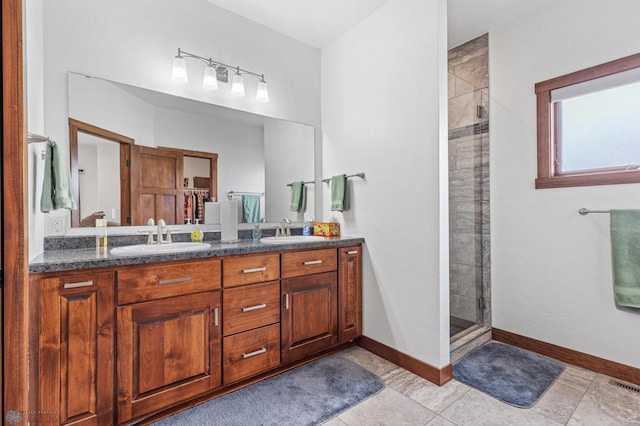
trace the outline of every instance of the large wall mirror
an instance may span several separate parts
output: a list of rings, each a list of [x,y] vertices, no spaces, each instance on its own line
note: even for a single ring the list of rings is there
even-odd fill
[[[71,177],[79,208],[72,212],[72,227],[91,226],[102,214],[111,226],[144,225],[148,217],[161,218],[172,224],[194,223],[196,218],[203,224],[202,201],[232,198],[240,203],[243,195],[257,196],[260,200],[260,216],[274,223],[286,217],[293,221],[302,221],[304,213],[290,212],[290,183],[297,181],[314,181],[314,127],[266,117],[75,73],[68,73]],[[307,185],[307,213],[315,215],[314,194],[315,186]],[[240,212],[239,223],[244,221]]]

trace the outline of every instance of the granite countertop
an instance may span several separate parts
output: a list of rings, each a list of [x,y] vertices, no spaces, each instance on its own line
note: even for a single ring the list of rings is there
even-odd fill
[[[242,240],[238,243],[221,243],[217,241],[204,241],[211,245],[210,249],[201,251],[178,253],[139,255],[132,256],[112,255],[108,253],[101,255],[93,248],[86,249],[81,248],[77,249],[46,250],[30,262],[29,269],[30,274],[48,272],[72,271],[92,268],[109,267],[170,261],[215,257],[229,255],[272,252],[276,251],[333,247],[341,245],[364,243],[364,238],[358,237],[341,236],[328,238],[320,241],[295,243],[271,244],[266,244],[249,240]]]

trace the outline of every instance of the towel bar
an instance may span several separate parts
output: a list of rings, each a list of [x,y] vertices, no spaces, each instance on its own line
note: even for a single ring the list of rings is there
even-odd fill
[[[604,213],[609,214],[610,212],[610,210],[591,210],[586,208],[582,208],[577,212],[581,215],[586,215],[592,213]]]

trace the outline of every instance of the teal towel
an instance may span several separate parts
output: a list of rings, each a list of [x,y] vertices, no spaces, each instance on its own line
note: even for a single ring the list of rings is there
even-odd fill
[[[304,212],[306,209],[306,197],[307,189],[303,181],[292,182],[291,199],[290,210],[297,212]]]
[[[614,293],[616,304],[621,307],[640,308],[640,210],[610,210],[610,220]]]
[[[343,174],[341,175],[333,176],[331,179],[331,211],[344,211],[349,209],[348,200],[347,177]]]
[[[260,220],[260,196],[256,195],[242,195],[243,221],[245,223],[258,223]]]
[[[46,149],[43,188],[41,199],[40,208],[42,212],[47,212],[59,209],[76,209],[77,207],[69,181],[69,173],[64,167],[61,159],[59,150],[56,143],[52,141],[47,143]]]

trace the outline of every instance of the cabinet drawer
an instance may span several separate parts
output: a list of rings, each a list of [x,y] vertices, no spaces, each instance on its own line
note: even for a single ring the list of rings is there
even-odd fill
[[[276,367],[280,364],[280,326],[278,323],[268,326],[223,338],[223,381],[225,385],[256,374],[270,369]]]
[[[333,271],[337,269],[337,249],[321,249],[315,250],[282,253],[282,277],[284,278]]]
[[[118,304],[126,304],[211,290],[220,288],[220,259],[208,259],[167,265],[161,264],[150,266],[143,266],[117,272],[117,296]]]
[[[225,258],[223,262],[223,283],[224,287],[230,287],[262,282],[277,280],[280,276],[279,254],[267,254],[240,256]]]
[[[276,323],[280,321],[280,285],[278,281],[268,283],[256,284],[237,288],[225,289],[223,295],[224,316],[223,321],[223,327],[224,335],[227,336],[241,332]]]

